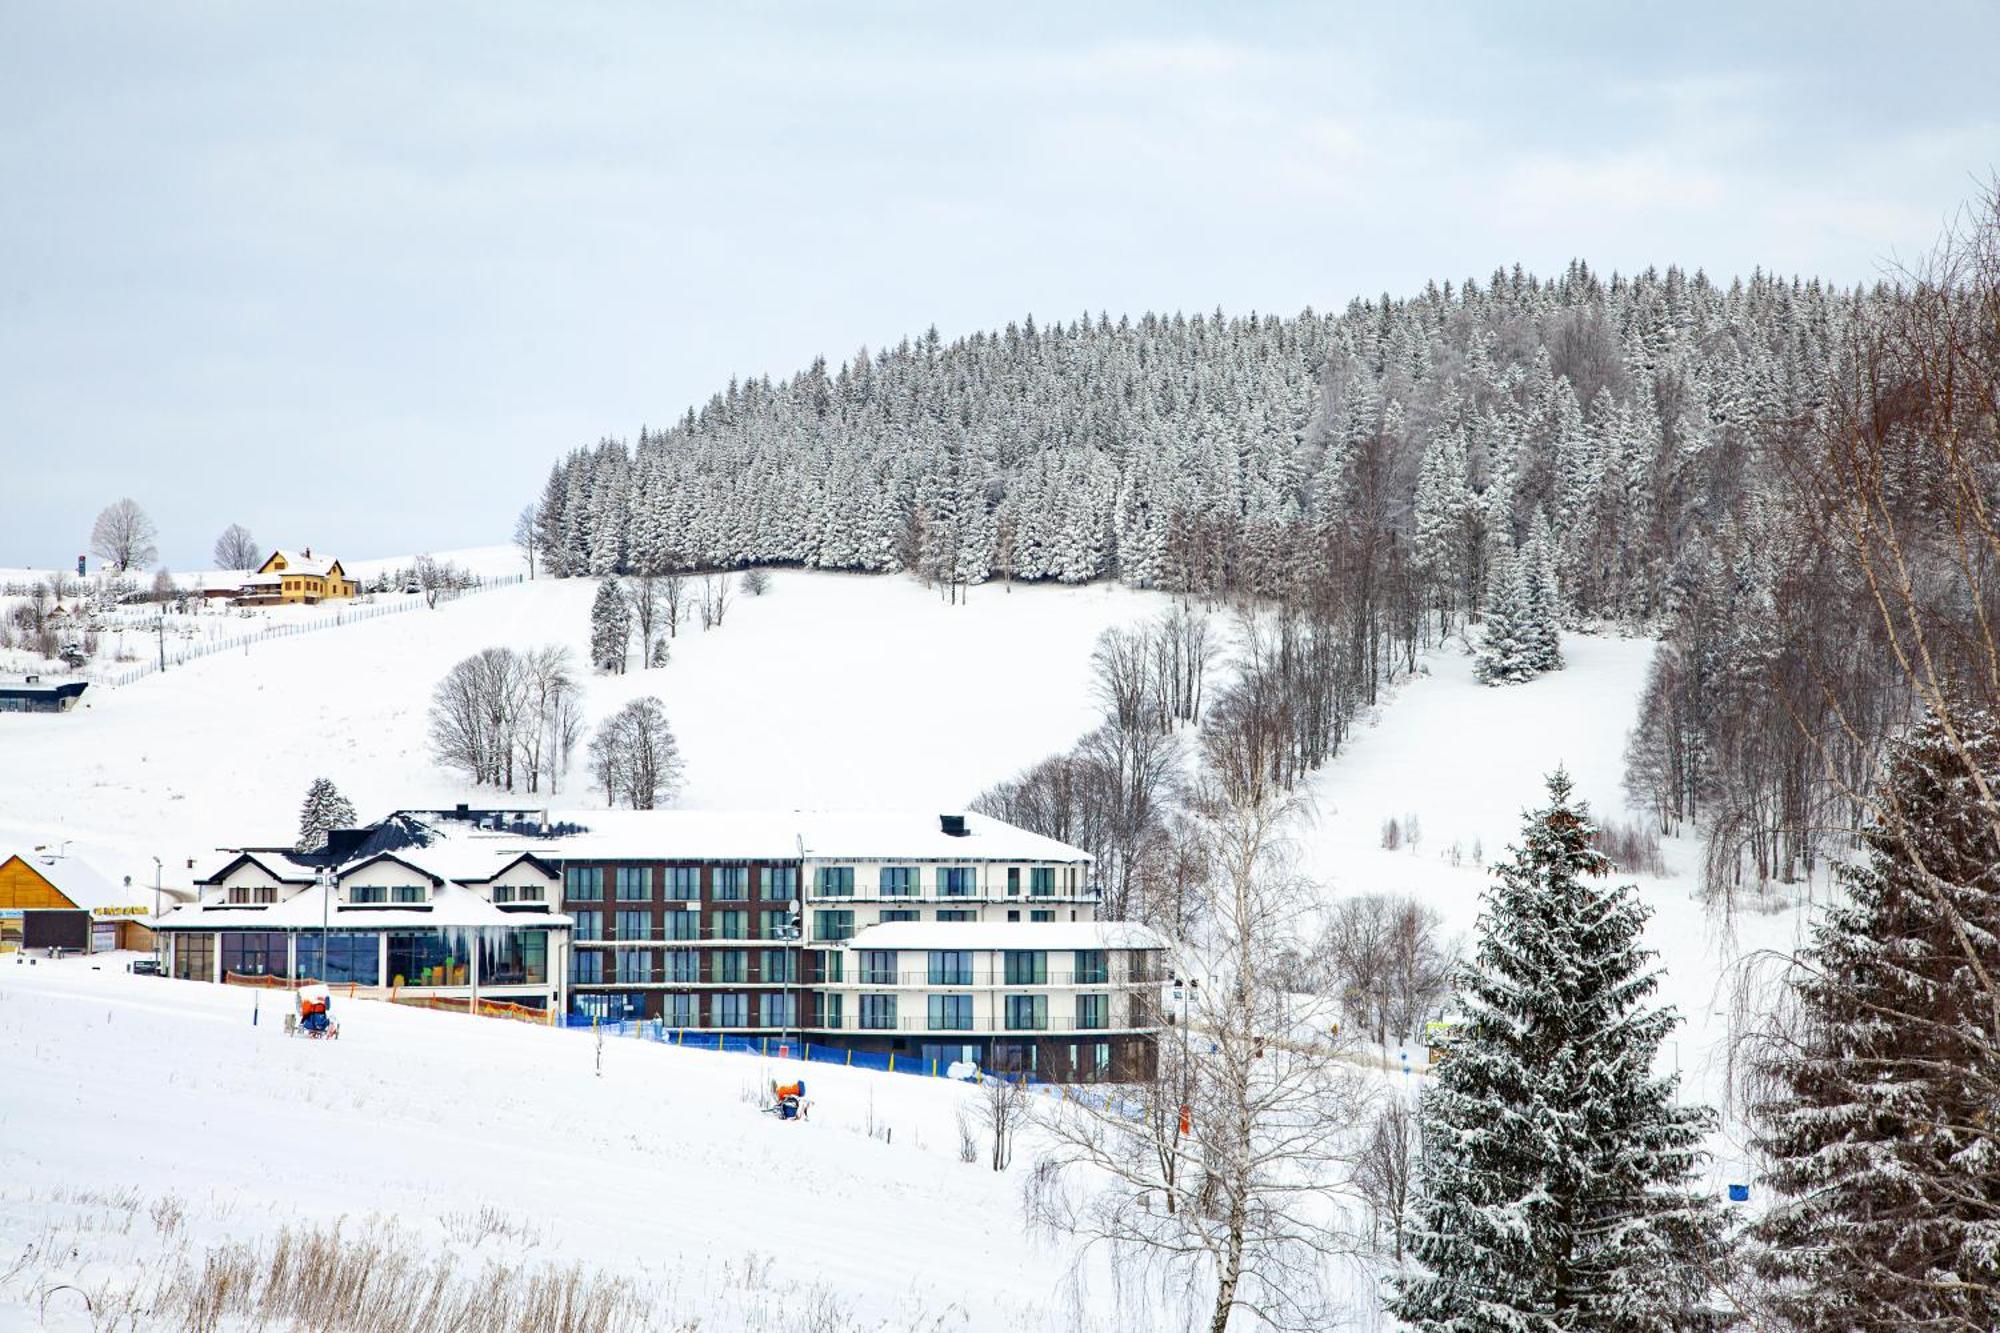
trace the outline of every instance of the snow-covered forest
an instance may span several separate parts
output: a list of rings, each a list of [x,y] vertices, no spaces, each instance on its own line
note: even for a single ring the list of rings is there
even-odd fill
[[[1708,872],[1717,890],[1808,875],[1822,859],[1838,796],[1818,747],[1849,782],[1865,775],[1900,713],[1895,692],[1850,680],[1852,728],[1800,693],[1799,655],[1844,656],[1868,629],[1829,611],[1856,602],[1856,589],[1805,577],[1823,544],[1801,508],[1783,450],[1856,396],[1868,344],[1903,300],[1896,285],[1851,291],[1759,273],[1725,284],[1676,269],[1606,279],[1579,262],[1553,281],[1516,270],[1298,317],[1201,315],[1018,325],[945,343],[936,332],[785,380],[736,382],[671,427],[575,450],[554,467],[530,520],[542,558],[554,573],[644,572],[766,564],[918,573],[951,591],[993,579],[1097,580],[1282,608],[1283,657],[1308,661],[1316,731],[1297,746],[1307,767],[1337,752],[1348,721],[1430,644],[1484,620],[1488,678],[1508,683],[1552,667],[1555,626],[1655,632],[1667,639],[1631,758],[1633,791],[1669,832],[1691,819],[1725,831]]]

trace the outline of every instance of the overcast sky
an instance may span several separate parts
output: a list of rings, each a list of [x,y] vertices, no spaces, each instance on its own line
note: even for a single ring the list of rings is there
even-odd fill
[[[199,568],[223,525],[243,521],[261,541],[366,556],[500,542],[560,451],[676,418],[735,374],[782,374],[935,325],[948,337],[1020,318],[1180,309],[1298,312],[1520,263],[1547,273],[1579,255],[1603,271],[1676,263],[1722,277],[1762,267],[1854,284],[1918,254],[2000,160],[2000,6],[1986,4],[1575,6],[1419,5],[981,6],[1006,15],[946,16],[950,4],[757,6],[755,19],[661,5],[0,3],[0,566],[71,562],[103,504],[129,493],[159,521],[165,562]]]

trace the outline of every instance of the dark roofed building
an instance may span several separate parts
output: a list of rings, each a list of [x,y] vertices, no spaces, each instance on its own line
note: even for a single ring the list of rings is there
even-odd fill
[[[23,680],[0,682],[0,712],[30,712],[57,713],[70,711],[87,687],[87,681],[44,681],[40,676],[30,675]]]

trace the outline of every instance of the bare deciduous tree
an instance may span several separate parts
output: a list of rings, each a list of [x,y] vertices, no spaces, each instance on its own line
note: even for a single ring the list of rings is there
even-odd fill
[[[622,591],[631,610],[631,616],[637,626],[641,642],[640,662],[642,667],[657,665],[653,658],[656,631],[665,613],[665,579],[654,574],[640,573],[628,577],[624,582]]]
[[[981,1115],[990,1143],[989,1165],[996,1172],[1005,1172],[1012,1160],[1016,1135],[1028,1112],[1028,1100],[1025,1074],[991,1073],[982,1080],[980,1105]]]
[[[1401,1096],[1389,1096],[1381,1107],[1355,1170],[1354,1183],[1369,1206],[1375,1245],[1379,1247],[1386,1234],[1394,1262],[1402,1263],[1418,1144],[1418,1119],[1410,1103]]]
[[[1209,965],[1207,978],[1193,993],[1178,1083],[1154,1079],[1113,1102],[1073,1095],[1050,1102],[1041,1122],[1053,1145],[1030,1204],[1034,1217],[1093,1244],[1109,1246],[1121,1264],[1158,1267],[1210,1290],[1210,1333],[1223,1333],[1239,1311],[1282,1329],[1324,1328],[1333,1300],[1324,1280],[1330,1257],[1352,1250],[1331,1201],[1348,1187],[1348,1143],[1365,1101],[1364,1084],[1323,1038],[1313,1038],[1315,1002],[1286,990],[1271,966],[1310,902],[1308,888],[1290,872],[1282,852],[1283,803],[1234,801],[1219,787],[1197,803],[1208,839],[1207,926],[1194,944]]]
[[[250,531],[244,525],[232,523],[218,536],[213,549],[213,557],[219,569],[233,571],[254,569],[261,561],[261,554]]]
[[[102,510],[95,520],[91,535],[91,550],[100,558],[111,563],[119,573],[149,564],[157,557],[156,539],[158,532],[156,525],[135,501],[128,497],[120,499]]]
[[[589,745],[592,769],[612,806],[623,800],[633,809],[652,809],[678,793],[683,766],[662,702],[652,695],[633,699],[601,723]]]
[[[529,580],[535,579],[540,524],[539,506],[531,502],[518,513],[512,536],[513,543],[520,552],[527,566]]]

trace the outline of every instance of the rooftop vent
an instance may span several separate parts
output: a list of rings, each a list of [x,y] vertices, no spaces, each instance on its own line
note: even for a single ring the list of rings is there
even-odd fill
[[[942,814],[940,818],[941,831],[947,836],[956,837],[966,837],[968,833],[965,816],[961,814]]]

